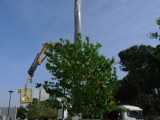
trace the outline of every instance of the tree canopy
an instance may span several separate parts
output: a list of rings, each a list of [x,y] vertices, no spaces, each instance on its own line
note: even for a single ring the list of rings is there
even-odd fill
[[[110,59],[99,53],[99,50],[101,46],[98,42],[96,45],[91,43],[87,36],[85,42],[82,42],[80,35],[76,44],[71,43],[69,40],[60,39],[62,40],[54,46],[50,46],[46,54],[47,58],[47,62],[46,66],[48,70],[52,75],[52,81],[45,81],[43,85],[44,89],[50,94],[56,94],[57,97],[61,98],[61,103],[65,105],[65,107],[71,115],[82,113],[85,116],[91,116],[92,118],[99,115],[103,112],[110,109],[114,106],[113,101],[106,105],[106,101],[112,101],[117,89],[117,80],[116,71],[114,65],[114,58]]]
[[[144,108],[149,105],[150,107],[150,103],[148,102],[158,99],[154,96],[160,95],[159,92],[160,84],[159,80],[160,76],[160,64],[158,55],[160,52],[159,46],[155,47],[154,47],[147,45],[142,45],[138,46],[136,45],[120,52],[119,53],[121,68],[122,70],[127,72],[128,73],[123,79],[121,83],[122,83],[121,92],[119,91],[121,93],[127,91],[128,95],[130,95],[128,102],[131,100],[133,101],[134,99],[132,98],[138,98],[138,103],[134,103]],[[151,96],[152,94],[152,100],[147,98],[151,98],[147,96]],[[155,108],[159,106],[156,102],[156,104],[157,104]]]
[[[58,114],[56,106],[58,104],[53,100],[51,100],[49,99],[45,101],[40,101],[39,103],[37,99],[34,99],[32,104],[27,105],[27,118],[28,120],[32,120],[34,119],[43,120],[56,119]]]

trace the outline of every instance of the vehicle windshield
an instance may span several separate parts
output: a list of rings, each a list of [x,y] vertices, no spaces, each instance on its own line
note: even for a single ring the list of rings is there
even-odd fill
[[[127,116],[130,117],[138,119],[143,119],[142,112],[143,111],[134,110],[136,111],[127,111]]]

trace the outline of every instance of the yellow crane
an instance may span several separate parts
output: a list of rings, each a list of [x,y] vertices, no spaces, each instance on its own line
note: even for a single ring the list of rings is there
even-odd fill
[[[43,62],[46,57],[44,54],[45,54],[45,52],[48,48],[48,46],[53,45],[51,46],[55,46],[55,43],[46,43],[42,45],[44,46],[43,47],[42,49],[36,56],[36,57],[33,62],[31,66],[28,71],[29,76],[25,85],[23,89],[19,89],[18,92],[20,95],[20,102],[21,104],[28,103],[32,103],[32,89],[28,88],[28,83],[31,83],[32,79],[32,78],[34,75],[34,73],[38,66],[39,65]]]
[[[19,89],[18,92],[20,95],[20,103],[31,103],[32,101],[32,89],[29,89],[28,87],[28,83],[32,81],[32,78],[36,69],[38,66],[39,65],[42,63],[46,56],[44,56],[44,54],[50,44],[51,45],[55,46],[58,43],[54,44],[56,43],[45,43],[43,46],[43,47],[40,53],[38,53],[34,61],[28,71],[29,76],[22,92],[22,89]],[[75,0],[75,8],[74,12],[75,16],[74,14],[75,22],[75,34],[74,43],[78,42],[77,41],[77,34],[80,33],[81,33],[81,0]]]

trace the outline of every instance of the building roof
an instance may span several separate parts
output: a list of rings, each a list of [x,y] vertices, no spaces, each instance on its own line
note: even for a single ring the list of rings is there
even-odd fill
[[[17,108],[18,107],[10,107],[9,112],[9,116],[10,116],[12,120],[16,120]],[[0,116],[7,116],[8,112],[8,107],[0,107]]]

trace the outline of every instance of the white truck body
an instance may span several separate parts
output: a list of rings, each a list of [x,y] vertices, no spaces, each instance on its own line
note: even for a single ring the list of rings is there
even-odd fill
[[[115,117],[117,114],[117,120],[144,120],[143,117],[142,112],[144,111],[140,108],[135,106],[127,105],[120,105],[122,106],[118,106],[116,110],[114,110],[112,112],[114,111],[114,113],[116,112]],[[62,114],[62,109],[58,110],[58,120],[67,119],[67,110],[65,110]],[[74,116],[73,115],[72,120],[87,120],[83,118],[82,119],[81,115],[76,115],[78,116]],[[100,118],[99,120],[101,120]]]
[[[119,111],[120,113],[119,114],[119,118],[118,116],[119,120],[143,120],[143,118],[142,109],[138,107],[129,105],[122,105],[117,108],[121,111]]]

